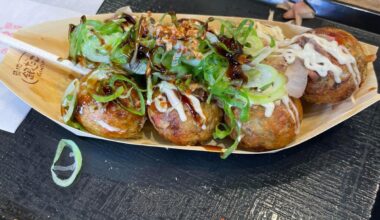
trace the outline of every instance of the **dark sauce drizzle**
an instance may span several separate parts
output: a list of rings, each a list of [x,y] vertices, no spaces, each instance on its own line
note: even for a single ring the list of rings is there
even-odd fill
[[[120,17],[125,19],[127,24],[131,24],[134,25],[136,24],[136,20],[130,15],[125,13],[123,13],[120,15],[122,16]]]
[[[231,80],[241,80],[245,83],[248,79],[246,75],[244,73],[241,66],[243,64],[249,62],[249,57],[243,54],[243,46],[233,38],[228,38],[224,36],[220,36],[219,41],[223,44],[229,49],[227,50],[219,45],[216,45],[217,52],[228,60],[229,64],[226,74]]]
[[[176,90],[176,94],[180,99],[180,100],[183,104],[187,106],[193,118],[196,122],[197,124],[201,126],[202,122],[200,115],[197,113],[191,103],[191,102],[188,97],[184,95],[181,92],[177,91]]]
[[[222,147],[214,145],[205,145],[203,146],[202,146],[206,151],[213,152],[222,152]]]

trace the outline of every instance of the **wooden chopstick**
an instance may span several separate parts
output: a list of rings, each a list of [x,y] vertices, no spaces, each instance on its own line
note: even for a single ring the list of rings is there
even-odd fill
[[[63,67],[83,75],[87,74],[90,70],[88,69],[75,64],[70,61],[66,59],[63,59],[49,52],[29,44],[9,36],[4,34],[0,33],[0,42],[1,42],[15,49],[26,52],[39,57],[43,59],[51,62],[55,64]]]

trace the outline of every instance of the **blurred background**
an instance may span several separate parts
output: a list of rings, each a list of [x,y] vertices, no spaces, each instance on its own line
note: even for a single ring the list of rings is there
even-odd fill
[[[324,18],[351,26],[370,31],[376,33],[380,33],[380,29],[378,25],[380,22],[380,0],[337,0],[333,1],[329,0],[305,0],[304,2],[310,6],[315,12],[318,17]],[[272,5],[277,5],[284,2],[284,0],[257,0],[264,3]],[[292,0],[291,3],[300,2],[300,0]]]

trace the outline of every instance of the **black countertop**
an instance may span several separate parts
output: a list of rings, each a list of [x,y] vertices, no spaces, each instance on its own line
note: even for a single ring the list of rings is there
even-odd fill
[[[380,102],[350,119],[297,147],[277,154],[247,156],[232,155],[226,160],[221,160],[217,154],[137,147],[97,140],[77,137],[38,113],[32,110],[15,134],[0,132],[0,218],[11,219],[143,219],[324,219],[369,219],[376,199],[380,177]],[[98,13],[111,12],[122,6],[129,5],[136,11],[152,10],[158,12],[175,11],[179,13],[188,13],[237,16],[261,18],[267,17],[269,7],[251,0],[232,1],[224,0],[181,0],[159,1],[146,0],[126,1],[116,1],[106,0]],[[79,177],[70,188],[60,188],[53,183],[50,174],[50,167],[58,141],[63,138],[75,140],[82,150],[84,164]],[[380,45],[380,36],[364,31],[317,18],[313,20],[304,22],[304,26],[315,27],[331,25],[348,30],[361,40],[376,45]],[[380,59],[375,62],[375,70],[380,74]],[[275,19],[280,20],[280,14],[276,13]]]

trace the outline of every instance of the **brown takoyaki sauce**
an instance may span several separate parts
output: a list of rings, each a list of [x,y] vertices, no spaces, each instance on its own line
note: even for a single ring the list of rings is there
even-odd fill
[[[105,87],[104,85],[102,89],[105,95],[109,95],[113,93],[112,88],[110,86],[106,85]]]
[[[183,104],[187,106],[193,118],[196,122],[197,124],[201,125],[202,123],[201,117],[200,116],[195,110],[190,100],[187,96],[182,94],[183,93],[177,92],[176,93],[177,95],[180,99]]]
[[[208,151],[215,152],[221,152],[222,150],[223,149],[219,146],[213,145],[204,145],[203,148]]]
[[[69,35],[73,32],[76,26],[77,25],[71,24],[69,24]]]
[[[208,94],[206,90],[202,88],[197,88],[193,91],[192,92],[192,93],[195,97],[199,99],[200,102],[206,102],[207,98],[208,98]]]
[[[131,24],[134,25],[136,24],[136,20],[130,15],[125,13],[122,13],[121,18],[124,18],[125,19],[127,24]]]
[[[150,56],[150,52],[149,48],[146,47],[142,45],[139,45],[137,55],[137,59],[149,58]]]
[[[248,78],[247,77],[244,73],[242,69],[241,64],[245,63],[249,60],[247,58],[243,53],[243,48],[241,44],[234,39],[221,36],[220,38],[219,36],[219,41],[225,45],[228,49],[230,51],[228,51],[220,46],[217,46],[217,52],[228,60],[229,64],[226,74],[231,80],[242,80],[243,82],[247,82]]]

